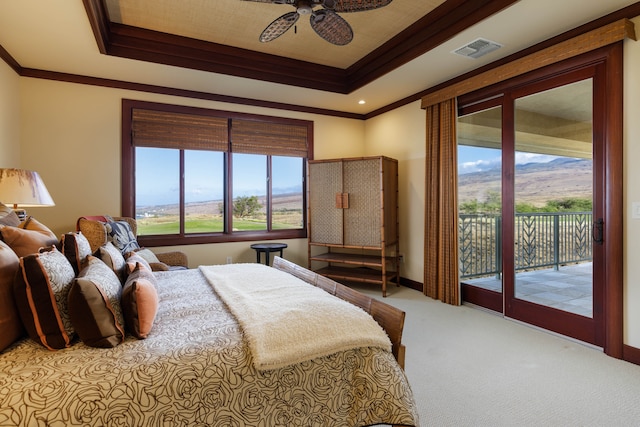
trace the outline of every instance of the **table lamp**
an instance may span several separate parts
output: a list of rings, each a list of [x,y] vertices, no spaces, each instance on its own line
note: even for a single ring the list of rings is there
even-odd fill
[[[14,210],[22,222],[26,219],[26,211],[22,208],[26,207],[47,206],[56,206],[42,180],[37,172],[28,170],[7,168],[0,168],[0,204],[12,205]]]

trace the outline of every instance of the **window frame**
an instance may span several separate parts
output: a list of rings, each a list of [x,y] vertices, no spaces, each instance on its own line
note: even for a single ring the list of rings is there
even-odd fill
[[[140,245],[149,247],[160,246],[173,246],[197,244],[303,238],[307,238],[307,160],[313,160],[313,122],[304,120],[193,107],[134,100],[122,99],[121,170],[121,215],[135,218],[135,148],[132,130],[134,109],[139,109],[205,116],[220,117],[232,120],[247,120],[269,124],[284,125],[288,124],[306,128],[307,157],[303,157],[302,174],[302,205],[303,226],[299,229],[271,230],[271,205],[272,191],[270,183],[267,187],[267,230],[251,231],[233,231],[231,226],[232,220],[232,162],[228,154],[232,154],[232,148],[224,153],[224,197],[225,211],[224,215],[225,227],[224,232],[198,233],[186,234],[184,230],[184,164],[184,150],[180,151],[181,162],[180,169],[180,229],[179,234],[138,236]],[[267,157],[268,164],[271,164],[271,154],[261,153]],[[267,179],[272,169],[267,168]],[[231,139],[231,130],[229,130],[229,139]]]

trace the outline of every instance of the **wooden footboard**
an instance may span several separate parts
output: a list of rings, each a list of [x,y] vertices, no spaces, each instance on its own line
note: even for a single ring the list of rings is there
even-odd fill
[[[391,341],[393,354],[401,367],[404,369],[404,362],[405,348],[401,341],[404,324],[405,312],[385,303],[365,295],[348,287],[277,256],[273,260],[273,267],[280,270],[288,273],[324,290],[329,293],[360,307],[370,314],[382,327],[387,333]]]

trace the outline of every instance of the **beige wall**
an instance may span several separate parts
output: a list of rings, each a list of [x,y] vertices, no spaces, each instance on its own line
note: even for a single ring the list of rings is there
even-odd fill
[[[54,208],[30,208],[29,212],[40,219],[58,235],[74,229],[76,219],[83,215],[120,215],[121,99],[126,98],[209,108],[314,120],[314,145],[316,158],[360,156],[364,149],[364,123],[359,120],[345,119],[175,97],[28,78],[17,79],[11,76],[6,79],[12,87],[19,81],[21,108],[19,118],[23,156],[21,167],[38,170],[56,203]],[[227,256],[231,256],[234,262],[255,262],[255,252],[249,248],[250,242],[194,245],[179,247],[188,255],[191,266],[226,262]],[[307,248],[305,239],[287,240],[289,247],[285,252],[286,258],[305,266],[307,262]]]
[[[624,276],[624,343],[640,349],[640,219],[631,218],[632,204],[640,201],[640,168],[636,162],[640,160],[640,122],[639,118],[640,110],[640,79],[639,75],[640,65],[640,42],[626,40],[624,48],[624,89],[625,93],[624,106],[624,182]],[[636,28],[640,28],[640,17],[633,19]]]
[[[11,167],[18,167],[20,162],[20,121],[19,123],[20,112],[19,77],[4,61],[0,60],[0,167],[8,168]]]
[[[399,201],[400,253],[404,255],[404,261],[401,265],[401,276],[421,283],[423,282],[424,222],[425,148],[426,123],[425,112],[420,107],[420,102],[415,102],[369,120],[366,123],[366,140],[365,155],[384,155],[398,160],[399,166]]]

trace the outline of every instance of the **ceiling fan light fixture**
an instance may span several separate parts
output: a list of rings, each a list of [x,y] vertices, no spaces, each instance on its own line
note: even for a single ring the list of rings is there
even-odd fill
[[[310,15],[312,12],[312,8],[310,5],[306,4],[304,5],[300,5],[297,9],[297,13],[301,15]]]

